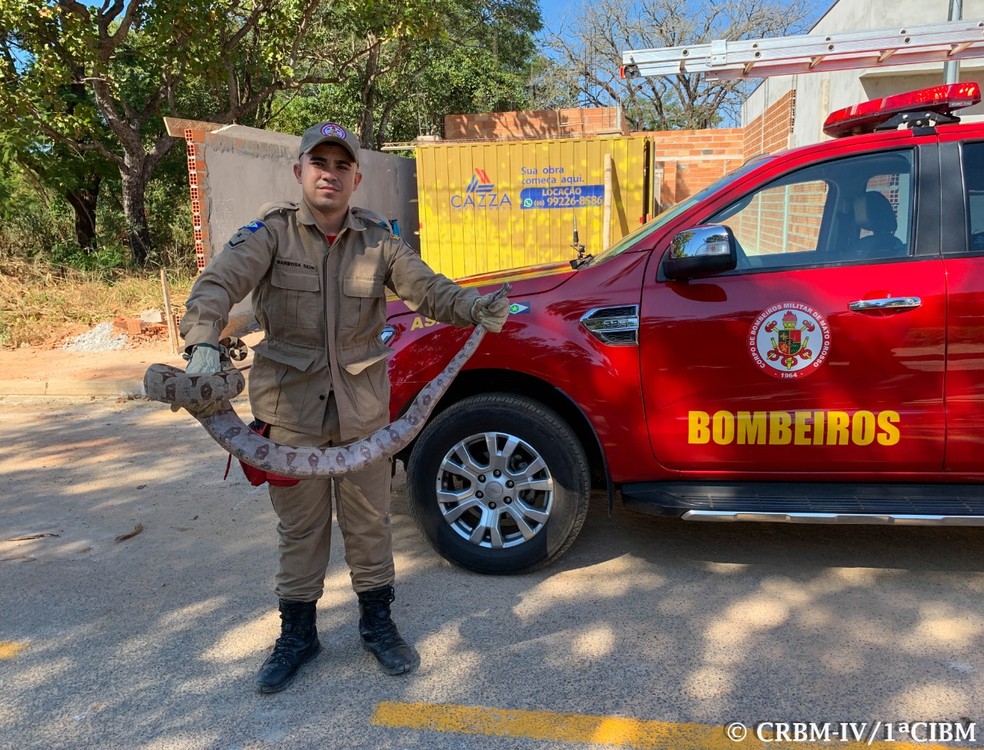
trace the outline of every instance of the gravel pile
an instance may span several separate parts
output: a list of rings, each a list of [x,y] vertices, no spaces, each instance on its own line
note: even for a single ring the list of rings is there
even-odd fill
[[[124,334],[115,333],[112,323],[100,323],[89,331],[73,338],[62,344],[60,348],[73,351],[103,351],[120,350],[130,348],[127,338]]]

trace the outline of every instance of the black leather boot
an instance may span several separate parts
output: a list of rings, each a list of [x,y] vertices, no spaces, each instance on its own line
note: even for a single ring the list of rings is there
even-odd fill
[[[282,622],[281,633],[272,652],[259,670],[256,680],[257,689],[263,693],[273,693],[281,691],[288,686],[301,666],[315,657],[321,648],[316,629],[316,602],[301,602],[282,600],[278,603]]]
[[[395,599],[393,586],[387,586],[358,594],[360,613],[359,629],[364,647],[376,657],[380,664],[383,672],[390,675],[397,675],[409,673],[419,665],[419,655],[401,636],[391,618],[390,605]]]

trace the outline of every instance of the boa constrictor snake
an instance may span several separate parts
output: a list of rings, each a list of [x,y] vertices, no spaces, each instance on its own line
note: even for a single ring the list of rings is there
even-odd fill
[[[248,428],[229,402],[243,391],[246,381],[239,370],[231,369],[212,374],[190,375],[178,368],[163,364],[151,364],[144,376],[144,394],[150,399],[185,408],[228,453],[246,463],[267,472],[300,479],[337,476],[360,470],[394,455],[407,446],[420,431],[457,374],[478,348],[487,329],[479,323],[459,351],[437,377],[422,389],[402,417],[362,439],[344,446],[324,448],[287,446],[265,438]],[[506,284],[493,295],[496,300],[510,292]],[[218,409],[206,417],[200,409],[218,404]]]

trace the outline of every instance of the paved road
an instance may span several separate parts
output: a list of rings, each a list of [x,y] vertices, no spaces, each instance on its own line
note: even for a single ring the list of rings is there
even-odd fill
[[[403,679],[383,676],[359,646],[355,600],[340,554],[330,569],[318,621],[325,650],[285,693],[267,697],[253,692],[252,677],[276,637],[274,517],[264,490],[250,487],[236,470],[223,482],[225,459],[192,419],[147,402],[6,402],[0,411],[0,748],[421,748],[485,750],[604,747],[805,747],[754,740],[760,722],[847,722],[853,732],[880,722],[962,720],[976,731],[952,746],[984,748],[984,530],[692,524],[654,519],[618,510],[611,519],[600,496],[578,541],[558,565],[536,574],[501,578],[480,576],[448,566],[428,547],[407,517],[399,474],[393,497],[398,576],[397,622],[423,654],[421,671]],[[737,720],[752,728],[746,742],[729,743],[722,727]]]

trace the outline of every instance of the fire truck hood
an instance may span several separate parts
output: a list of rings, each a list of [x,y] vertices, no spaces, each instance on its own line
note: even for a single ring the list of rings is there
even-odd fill
[[[481,294],[494,291],[506,282],[511,285],[510,297],[515,298],[519,295],[528,296],[549,291],[559,286],[576,273],[567,261],[492,272],[454,279],[458,284],[468,287],[479,287]],[[388,296],[388,317],[409,312],[405,304],[390,292]]]
[[[567,261],[485,273],[456,279],[458,283],[464,286],[497,287],[509,282],[513,289],[512,293],[532,294],[547,291],[558,286],[576,273]]]

